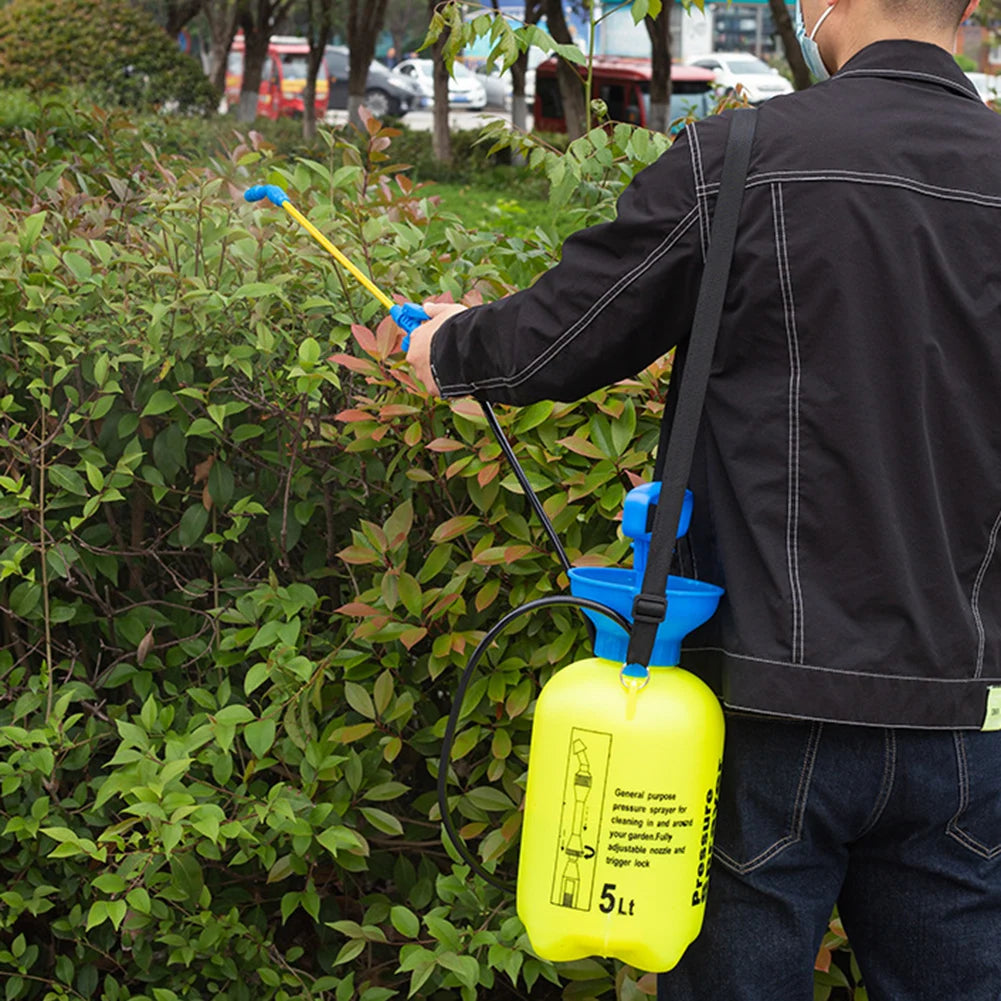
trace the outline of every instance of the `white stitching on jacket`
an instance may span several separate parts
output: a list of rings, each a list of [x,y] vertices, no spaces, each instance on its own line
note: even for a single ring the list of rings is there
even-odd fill
[[[454,395],[467,394],[479,389],[488,389],[502,386],[513,387],[521,384],[560,353],[622,292],[646,272],[675,245],[694,223],[698,210],[696,204],[656,248],[639,264],[613,284],[578,320],[543,352],[520,372],[510,376],[500,376],[477,383],[455,384],[439,387],[442,395]]]
[[[914,681],[926,684],[957,684],[970,685],[985,681],[1001,684],[1001,678],[975,679],[971,676],[959,678],[931,678],[920,675],[915,676],[877,673],[873,671],[852,670],[804,663],[794,663],[787,660],[780,660],[741,653],[717,646],[703,646],[701,647],[685,647],[682,653],[716,653],[737,660],[799,670],[815,671],[840,675],[892,681]],[[761,712],[760,708],[752,711]]]
[[[961,201],[993,208],[1001,208],[1001,196],[989,195],[977,192],[935,185],[905,177],[874,172],[860,172],[844,170],[810,171],[792,171],[774,170],[752,175],[747,182],[747,188],[771,184],[777,182],[810,182],[823,181],[850,182],[903,188],[948,201]],[[719,182],[708,182],[698,194],[712,195],[718,191]]]
[[[978,636],[978,646],[976,666],[974,677],[979,679],[982,674],[986,640],[984,627],[979,607],[979,600],[982,584],[995,551],[999,532],[1001,528],[1001,512],[993,524],[989,538],[988,547],[976,576],[971,596],[971,607],[976,625]]]
[[[801,368],[792,284],[789,266],[781,185],[775,184],[771,190],[776,251],[789,357],[788,423],[788,474],[786,544],[792,618],[791,631],[791,656],[794,663],[800,663],[804,657],[804,613],[802,589],[799,567],[798,537],[800,499],[799,493],[800,473],[800,425],[799,404],[801,377]]]
[[[703,192],[705,184],[700,145],[698,138],[698,133],[693,124],[689,124],[685,129],[688,136],[692,163],[693,178],[699,210],[700,235],[703,263],[706,258],[709,239],[709,222],[708,203]]]

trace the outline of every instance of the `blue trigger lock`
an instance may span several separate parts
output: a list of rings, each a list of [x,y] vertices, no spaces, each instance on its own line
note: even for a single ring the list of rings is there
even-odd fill
[[[423,308],[415,303],[410,302],[391,306],[390,315],[394,321],[405,333],[402,343],[402,350],[405,352],[409,350],[410,334],[417,327],[430,318]]]

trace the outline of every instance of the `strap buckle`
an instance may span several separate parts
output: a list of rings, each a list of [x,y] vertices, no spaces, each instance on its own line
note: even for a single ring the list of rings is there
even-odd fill
[[[641,592],[635,596],[632,608],[632,618],[634,622],[657,624],[661,623],[665,619],[668,604],[666,596],[646,594]]]

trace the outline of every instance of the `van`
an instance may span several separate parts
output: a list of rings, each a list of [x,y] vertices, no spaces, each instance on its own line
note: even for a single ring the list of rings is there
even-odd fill
[[[649,119],[651,64],[649,59],[617,57],[595,57],[592,67],[592,96],[605,102],[610,120],[629,123],[646,127]],[[671,64],[671,83],[670,116],[673,123],[687,117],[701,118],[711,113],[715,103],[714,74],[704,68]],[[540,131],[567,132],[556,72],[557,60],[553,57],[537,66],[535,96],[533,110],[535,129]],[[576,66],[583,77],[587,67]]]
[[[258,102],[257,115],[273,119],[281,117],[301,117],[304,112],[303,96],[308,68],[309,46],[307,39],[286,36],[274,36],[270,39],[268,52],[262,71]],[[245,41],[240,32],[234,38],[228,58],[225,83],[226,99],[230,108],[239,104],[243,76]],[[327,109],[329,91],[328,73],[325,61],[321,60],[316,81],[315,104],[317,120],[322,120]]]

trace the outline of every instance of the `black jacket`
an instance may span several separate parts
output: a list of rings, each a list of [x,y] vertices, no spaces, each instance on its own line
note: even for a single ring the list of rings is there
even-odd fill
[[[913,727],[981,727],[990,685],[1001,685],[1001,560],[995,553],[1001,528],[1001,116],[989,110],[946,51],[924,43],[889,40],[866,47],[827,82],[760,107],[735,256],[692,476],[695,504],[687,571],[727,588],[718,614],[687,642],[682,661],[712,682],[731,706],[791,716]],[[728,128],[724,115],[689,127],[662,159],[639,175],[619,200],[618,219],[568,239],[561,262],[527,291],[452,318],[433,339],[432,364],[442,392],[524,405],[542,398],[570,400],[638,371],[688,336]]]

